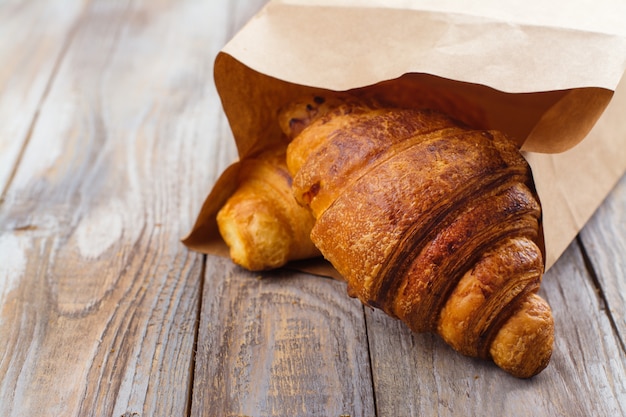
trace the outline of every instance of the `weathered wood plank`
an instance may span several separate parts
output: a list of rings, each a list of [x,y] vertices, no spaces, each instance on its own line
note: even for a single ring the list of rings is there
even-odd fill
[[[622,342],[623,348],[626,344],[626,205],[626,176],[624,176],[581,232],[580,237],[590,263],[593,268],[601,296],[605,304],[601,306],[606,309],[612,320]]]
[[[79,19],[83,5],[83,0],[69,0],[62,3],[52,0],[44,0],[35,2],[22,1],[0,2],[0,197],[11,177],[24,146],[28,139],[31,127],[37,117],[40,104],[44,100],[47,90],[72,34],[74,28]]]
[[[330,279],[288,272],[265,273],[263,277],[240,269],[227,260],[210,256],[207,265],[198,342],[192,416],[240,415],[265,416],[337,416],[341,415],[362,416],[375,415],[363,310],[359,302],[345,296],[345,284]]]
[[[215,38],[225,27],[215,19],[213,1],[93,1],[89,3],[42,106],[24,155],[0,210],[0,281],[4,282],[0,296],[0,399],[0,415],[118,416],[123,415],[186,415],[189,411],[194,346],[199,309],[202,257],[188,252],[178,240],[189,230],[216,168],[211,165],[215,119],[220,103],[210,88],[213,60],[221,42]]]
[[[432,415],[446,416],[461,415],[485,416],[490,415],[541,416],[603,416],[624,415],[626,411],[626,357],[597,296],[577,245],[573,244],[546,275],[541,291],[552,307],[555,319],[556,335],[555,349],[551,363],[541,374],[529,380],[521,380],[511,377],[489,363],[460,356],[432,335],[414,335],[400,323],[377,311],[367,312],[370,349],[378,415],[401,415],[405,416]]]

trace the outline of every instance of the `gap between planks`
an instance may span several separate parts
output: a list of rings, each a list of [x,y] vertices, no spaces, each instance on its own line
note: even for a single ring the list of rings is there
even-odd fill
[[[4,185],[0,193],[0,205],[4,202],[6,196],[12,184],[32,137],[39,118],[40,112],[49,95],[62,63],[67,55],[73,40],[84,19],[85,13],[91,1],[86,1],[81,11],[68,32],[64,40],[60,51],[54,62],[50,75],[47,80],[43,91],[38,101],[34,111],[25,136],[18,153],[13,166]]]
[[[604,310],[615,336],[623,352],[626,353],[626,345],[620,333],[619,328],[614,316],[611,311],[610,306],[610,302],[607,297],[604,289],[594,266],[593,265],[591,258],[580,235],[577,235],[576,241],[582,256],[583,262],[589,277],[590,282],[598,297],[598,302],[600,310]]]

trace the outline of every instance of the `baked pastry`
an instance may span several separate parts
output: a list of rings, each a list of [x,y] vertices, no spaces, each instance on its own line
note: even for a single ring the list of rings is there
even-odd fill
[[[547,366],[552,352],[554,325],[549,305],[537,294],[544,269],[540,235],[541,208],[534,189],[530,168],[513,142],[500,132],[470,129],[437,112],[425,110],[388,108],[355,101],[333,107],[298,125],[298,132],[289,132],[289,123],[281,123],[286,134],[295,137],[287,149],[287,166],[293,178],[292,190],[299,203],[309,208],[316,219],[310,235],[313,243],[347,281],[348,294],[405,322],[414,332],[435,332],[455,349],[465,355],[489,359],[511,374],[523,378],[535,375]],[[301,119],[302,110],[291,105],[281,115],[281,120]]]
[[[238,182],[235,191],[218,212],[216,218],[219,232],[228,247],[229,255],[233,262],[249,270],[257,271],[279,268],[291,261],[311,258],[320,256],[320,252],[312,243],[309,236],[315,220],[309,210],[297,203],[291,192],[291,177],[287,169],[285,154],[288,143],[315,119],[342,104],[358,102],[350,95],[338,94],[330,98],[308,97],[292,102],[278,114],[278,121],[284,136],[276,140],[277,144],[257,154],[245,157],[240,163]]]
[[[291,177],[286,168],[285,155],[286,143],[266,150],[259,154],[241,161],[237,188],[217,214],[217,222],[220,233],[228,247],[231,259],[237,264],[249,270],[264,270],[278,268],[290,261],[319,256],[319,251],[312,243],[309,236],[314,220],[309,210],[298,204],[291,192]]]

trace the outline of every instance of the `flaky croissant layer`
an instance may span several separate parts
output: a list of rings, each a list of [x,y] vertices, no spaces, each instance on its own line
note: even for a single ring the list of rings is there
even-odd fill
[[[285,147],[275,147],[241,161],[237,188],[217,214],[217,222],[220,233],[228,247],[231,259],[237,264],[249,270],[266,270],[280,267],[291,261],[319,256],[319,252],[308,237],[315,220],[309,211],[297,203],[291,192],[291,177],[287,170],[285,159]]]
[[[452,347],[465,355],[492,359],[499,366],[517,377],[530,377],[544,369],[551,356],[553,341],[553,322],[549,306],[537,295],[544,267],[542,255],[538,245],[541,209],[533,189],[530,169],[514,143],[499,132],[471,130],[436,112],[385,108],[351,102],[306,119],[304,128],[298,115],[309,114],[293,106],[281,114],[285,133],[295,137],[287,149],[287,164],[293,179],[292,190],[296,199],[311,210],[316,219],[310,236],[313,243],[347,281],[349,294],[403,321],[415,332],[437,332]],[[314,108],[324,100],[317,98],[306,108]]]

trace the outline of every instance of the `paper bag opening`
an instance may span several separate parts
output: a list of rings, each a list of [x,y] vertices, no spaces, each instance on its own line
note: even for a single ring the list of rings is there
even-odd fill
[[[613,97],[614,90],[606,87],[611,82],[582,84],[574,82],[570,88],[563,88],[563,83],[558,83],[554,89],[528,90],[509,92],[482,83],[460,80],[425,72],[403,72],[397,68],[392,69],[400,75],[390,79],[376,79],[372,84],[360,84],[350,79],[324,85],[324,76],[313,77],[310,82],[305,81],[312,70],[321,70],[319,59],[300,72],[297,64],[306,64],[306,56],[285,46],[297,44],[298,39],[286,43],[280,28],[297,13],[297,19],[303,19],[303,9],[293,6],[275,5],[271,2],[216,58],[214,70],[216,85],[237,146],[239,157],[243,159],[273,145],[280,134],[276,117],[278,109],[292,100],[305,95],[333,93],[337,85],[352,85],[346,91],[364,97],[372,97],[389,104],[410,107],[430,107],[448,114],[473,127],[500,130],[516,140],[520,147],[530,158],[538,191],[544,207],[544,228],[546,232],[546,268],[550,267],[598,205],[626,167],[626,156],[621,153],[611,174],[597,178],[604,195],[584,202],[583,215],[563,227],[558,215],[563,208],[578,204],[579,196],[571,196],[566,189],[560,189],[557,197],[546,192],[553,183],[560,184],[559,171],[546,169],[544,154],[551,162],[553,157],[579,164],[580,154],[571,159],[567,150],[573,148],[587,137]],[[193,250],[227,256],[228,252],[218,233],[215,214],[235,189],[239,163],[235,163],[223,173],[206,199],[196,222],[184,243]],[[289,59],[292,65],[286,73],[278,66],[268,71],[266,66],[278,54]],[[349,76],[344,68],[338,68],[329,61],[327,78],[332,75]],[[611,60],[611,72],[624,71],[624,57]],[[614,147],[617,139],[603,136],[603,152]],[[370,48],[368,59],[373,62],[379,59],[376,48]],[[404,45],[408,50],[413,46],[407,38]],[[306,33],[306,18],[299,30]],[[324,275],[334,275],[323,266]],[[565,36],[560,38],[561,43],[567,41]],[[613,36],[608,43],[615,45]],[[616,124],[614,115],[610,123]],[[309,271],[321,271],[316,267]],[[288,25],[293,27],[293,18]]]

